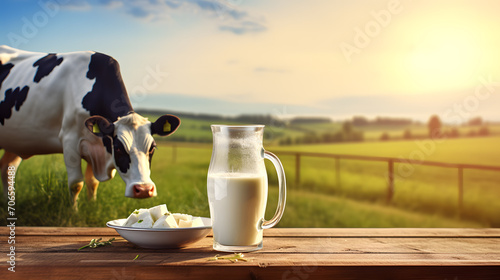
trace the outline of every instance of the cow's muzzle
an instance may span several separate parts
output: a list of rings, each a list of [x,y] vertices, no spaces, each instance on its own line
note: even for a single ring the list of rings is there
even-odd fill
[[[155,186],[151,184],[137,184],[133,186],[133,197],[136,198],[146,198],[153,197],[155,193]]]

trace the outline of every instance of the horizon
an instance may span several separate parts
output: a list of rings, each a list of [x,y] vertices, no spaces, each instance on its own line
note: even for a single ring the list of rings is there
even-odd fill
[[[281,104],[247,104],[240,104],[212,98],[203,98],[198,104],[194,105],[192,97],[184,97],[177,95],[147,95],[138,100],[131,97],[131,101],[135,110],[155,111],[192,114],[193,115],[210,115],[228,117],[234,117],[242,115],[269,115],[281,119],[289,120],[295,117],[321,117],[328,118],[335,122],[340,122],[350,120],[355,117],[364,117],[370,120],[374,120],[378,117],[396,119],[408,119],[414,122],[427,123],[432,115],[439,115],[439,112],[419,113],[412,114],[392,113],[354,113],[350,114],[343,112],[342,114],[328,113],[327,112],[315,113],[308,110],[309,108],[295,105],[293,106],[288,106]],[[490,122],[495,123],[500,122],[500,114],[487,116],[476,114],[472,114],[467,118],[463,118],[460,122],[441,120],[448,125],[462,125],[475,118],[480,117],[485,123]],[[157,105],[164,97],[176,104],[172,107],[161,107]],[[222,103],[219,107],[228,107],[232,110],[227,110],[222,114],[218,106],[212,106],[217,103]],[[212,109],[203,110],[204,107],[208,107]]]
[[[251,113],[223,114],[215,112],[195,112],[182,110],[172,110],[169,108],[141,107],[136,107],[134,111],[147,113],[170,114],[186,114],[188,118],[191,116],[195,118],[200,115],[227,118],[235,118],[246,115],[251,116],[270,116],[282,120],[288,121],[297,118],[312,119],[319,118],[328,119],[329,121],[339,123],[352,120],[357,117],[365,118],[367,121],[372,122],[378,119],[403,120],[411,121],[412,124],[423,125],[427,124],[432,115],[423,116],[419,118],[406,115],[386,115],[382,114],[368,115],[369,114],[345,115],[341,116],[337,115],[315,114],[270,114],[265,112],[261,113],[255,112]],[[478,118],[482,120],[483,125],[492,124],[500,124],[500,118],[496,119],[486,119],[478,115],[470,118],[461,123],[451,123],[443,121],[443,125],[450,126],[461,126],[468,125],[468,121]]]

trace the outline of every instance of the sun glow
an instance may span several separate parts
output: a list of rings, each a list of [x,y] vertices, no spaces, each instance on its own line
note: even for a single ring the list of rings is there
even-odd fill
[[[409,75],[415,86],[421,90],[430,91],[462,88],[468,85],[474,80],[481,57],[481,50],[476,44],[473,36],[462,30],[448,29],[434,29],[415,48],[409,57]]]

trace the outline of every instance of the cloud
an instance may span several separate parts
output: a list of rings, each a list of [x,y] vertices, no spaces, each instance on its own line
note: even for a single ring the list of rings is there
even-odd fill
[[[61,4],[60,5],[64,8],[69,10],[86,11],[91,10],[91,6],[87,1],[83,0],[66,0]]]
[[[105,7],[111,9],[115,9],[123,6],[123,2],[118,0],[100,0],[100,3]]]
[[[242,10],[239,6],[240,1],[220,0],[125,0],[121,1],[115,0],[65,0],[64,7],[69,9],[88,10],[92,7],[103,7],[119,11],[127,14],[139,20],[152,21],[159,21],[169,18],[175,13],[201,13],[212,19],[215,19],[218,26],[218,30],[239,35],[250,33],[265,32],[267,28],[261,18],[257,18],[251,15],[246,11]]]
[[[218,30],[231,32],[237,35],[242,35],[248,33],[257,33],[262,32],[267,30],[267,27],[266,27],[262,24],[258,22],[252,21],[244,21],[242,22],[238,22],[234,23],[231,25],[223,25],[218,28],[220,29]]]
[[[186,0],[192,4],[196,5],[203,10],[212,12],[222,19],[225,17],[229,17],[235,20],[242,20],[248,17],[248,13],[244,11],[238,10],[235,6],[228,3],[228,1],[214,0]]]
[[[165,3],[165,4],[171,8],[175,9],[180,7],[181,5],[180,1],[170,0],[166,0]]]
[[[144,19],[149,19],[153,17],[153,15],[148,11],[143,8],[144,7],[139,6],[136,6],[128,8],[128,13],[133,16],[137,18]]]

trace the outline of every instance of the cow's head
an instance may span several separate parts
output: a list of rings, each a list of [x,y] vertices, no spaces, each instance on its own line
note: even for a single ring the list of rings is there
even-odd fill
[[[154,134],[164,136],[172,134],[180,126],[180,119],[172,115],[164,115],[159,118],[153,123],[136,113],[132,113],[119,119],[111,124],[107,119],[101,116],[92,116],[85,121],[86,127],[95,135],[102,139],[107,151],[112,154],[115,167],[126,185],[125,196],[136,198],[145,198],[152,197],[157,195],[156,187],[154,183],[150,178],[150,165],[156,146],[156,144],[152,136]]]

